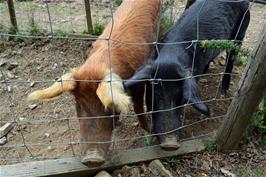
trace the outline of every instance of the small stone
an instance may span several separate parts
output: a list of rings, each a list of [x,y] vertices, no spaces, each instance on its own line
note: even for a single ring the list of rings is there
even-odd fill
[[[263,160],[266,160],[266,155],[262,156],[261,157],[260,155],[259,160],[265,161]]]
[[[55,69],[59,66],[57,65],[59,64],[55,63],[52,68]]]
[[[9,70],[11,70],[17,67],[18,65],[18,63],[16,62],[12,62],[12,64],[11,62],[7,68]]]
[[[131,169],[130,172],[131,176],[137,177],[141,177],[140,173],[140,169],[136,167],[135,167]]]
[[[208,81],[207,79],[200,79],[199,82],[202,83],[206,84]]]
[[[21,121],[25,121],[26,118],[22,117],[19,117],[20,122]]]
[[[0,62],[0,67],[5,66],[6,65],[6,61],[3,59],[1,59]]]
[[[109,173],[103,170],[104,171],[100,171],[95,177],[112,177]]]
[[[160,176],[169,177],[173,177],[173,176],[170,172],[169,170],[165,169],[165,168],[161,162],[160,160],[153,160],[149,165],[150,170],[151,168],[151,172],[153,175],[151,176]]]
[[[37,104],[32,104],[28,106],[31,110],[35,110],[33,109],[37,108]]]
[[[219,60],[219,64],[222,66],[225,66],[226,62],[225,64],[225,60]]]
[[[232,177],[236,177],[236,175],[229,171],[224,168],[221,168],[221,172],[226,176]]]
[[[135,122],[134,121],[133,126],[137,127],[139,124],[139,122]]]
[[[258,157],[259,153],[258,150],[254,148],[255,149],[251,149],[251,153],[257,155]]]
[[[22,54],[22,49],[21,49],[17,51],[17,54],[20,55]]]
[[[9,93],[12,92],[12,88],[9,86],[8,85],[7,90]]]
[[[49,133],[44,133],[45,138],[47,138],[51,135]]]
[[[113,172],[112,175],[114,176],[129,177],[141,177],[140,170],[138,167],[131,167],[126,165],[121,168],[123,169],[118,169]]]
[[[34,87],[35,83],[36,82],[31,82],[30,85],[30,87]]]
[[[234,82],[232,81],[231,80],[230,85],[234,85]]]
[[[68,150],[70,146],[68,145],[66,146],[64,146],[64,151]]]
[[[3,145],[7,143],[7,138],[5,136],[1,138],[0,141],[0,145]]]
[[[53,150],[52,146],[48,146],[47,149],[49,150]]]
[[[16,76],[10,72],[7,72],[7,77],[10,79],[14,79]]]
[[[204,170],[209,171],[210,170],[210,166],[208,162],[207,161],[203,161],[202,168]]]
[[[233,156],[237,155],[236,156],[239,154],[235,152],[233,152],[228,155]]]
[[[226,59],[227,53],[228,52],[224,51],[220,53],[218,57],[224,60]]]
[[[236,74],[240,74],[240,71],[238,67],[234,67],[232,73]]]
[[[25,125],[21,125],[21,130],[25,130],[27,127],[27,125],[23,124]]]
[[[215,67],[215,66],[214,62],[210,62],[209,67],[210,69],[214,69]]]

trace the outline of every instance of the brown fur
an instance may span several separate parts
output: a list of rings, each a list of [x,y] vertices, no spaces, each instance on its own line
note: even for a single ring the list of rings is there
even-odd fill
[[[152,45],[144,45],[140,43],[150,43],[155,41],[157,27],[157,23],[159,16],[160,0],[124,0],[123,2],[114,14],[114,25],[112,30],[112,23],[110,22],[106,27],[100,38],[108,38],[111,32],[111,40],[98,40],[95,42],[88,58],[84,64],[80,66],[74,74],[74,79],[84,81],[77,81],[75,87],[70,92],[75,96],[77,112],[78,117],[102,116],[111,115],[112,113],[112,106],[115,106],[115,111],[118,113],[127,109],[130,99],[123,89],[121,81],[112,82],[113,101],[110,92],[110,83],[106,82],[87,82],[84,80],[110,80],[110,71],[114,77],[111,79],[126,79],[132,76],[137,69],[149,59]],[[106,118],[107,119],[89,120],[80,120],[81,141],[107,141],[111,139],[112,125],[112,119]],[[89,144],[81,144],[82,155],[87,154],[86,150],[97,147],[106,151],[108,144],[97,145]],[[135,107],[136,114],[143,110],[143,97],[135,103],[140,105]],[[114,41],[119,41],[139,44],[127,44],[116,42]]]

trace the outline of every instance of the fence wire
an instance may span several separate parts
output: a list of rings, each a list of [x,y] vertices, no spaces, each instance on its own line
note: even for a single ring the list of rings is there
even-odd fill
[[[23,155],[21,156],[19,151],[16,151],[16,157],[1,157],[1,161],[4,163],[11,163],[37,160],[41,159],[39,154],[34,151],[37,148],[43,149],[48,146],[51,147],[63,148],[67,146],[70,146],[72,156],[78,156],[79,154],[75,149],[75,145],[86,144],[105,144],[141,140],[143,139],[160,135],[164,135],[185,129],[205,122],[222,120],[225,115],[206,117],[188,124],[186,124],[186,117],[188,120],[186,113],[188,107],[198,103],[189,103],[191,96],[190,94],[186,104],[183,105],[162,110],[154,110],[154,85],[152,85],[152,110],[148,112],[147,111],[137,114],[133,113],[121,115],[127,119],[134,119],[140,115],[152,115],[152,113],[156,113],[167,112],[182,108],[184,108],[182,126],[166,132],[160,133],[151,133],[147,135],[136,135],[129,137],[117,139],[116,138],[109,141],[104,141],[100,140],[96,141],[80,141],[73,136],[80,129],[76,127],[71,127],[71,123],[77,125],[79,120],[113,119],[113,129],[115,129],[115,119],[120,116],[115,114],[115,108],[113,104],[112,115],[106,116],[100,116],[80,117],[69,115],[64,111],[70,109],[63,103],[63,115],[59,118],[54,116],[56,113],[41,115],[27,115],[33,119],[20,120],[15,108],[15,95],[14,90],[6,93],[6,100],[9,102],[11,117],[1,117],[0,122],[1,125],[8,122],[14,122],[17,128],[16,130],[20,135],[23,143],[11,142],[0,147],[0,151],[4,153],[8,149],[13,148],[17,149],[24,148],[27,150],[28,156]],[[160,56],[159,45],[174,45],[187,44],[191,47],[200,42],[199,33],[199,15],[202,9],[209,0],[205,0],[197,15],[197,39],[190,41],[180,41],[172,43],[159,43],[160,19],[157,28],[156,41],[148,43],[135,43],[113,39],[112,38],[113,28],[116,23],[113,14],[113,4],[112,0],[108,0],[106,4],[110,13],[111,21],[111,30],[108,38],[103,38],[87,36],[82,36],[68,35],[64,36],[56,35],[53,28],[54,24],[52,15],[51,15],[48,1],[43,1],[46,7],[50,30],[49,35],[38,36],[22,34],[10,34],[6,32],[0,32],[0,38],[11,37],[35,39],[44,39],[49,41],[52,45],[51,49],[54,53],[53,56],[53,60],[57,65],[56,69],[60,75],[64,75],[64,68],[61,66],[58,54],[60,49],[53,43],[58,40],[61,41],[68,40],[89,41],[104,40],[108,42],[108,58],[110,74],[110,81],[96,80],[74,80],[78,82],[97,83],[102,82],[106,82],[110,83],[111,95],[113,100],[113,93],[112,82],[119,82],[127,80],[114,79],[112,75],[112,67],[111,42],[126,45],[149,45],[154,46],[158,56]],[[63,122],[66,124],[68,137],[63,139],[49,142],[50,143],[27,142],[26,138],[35,132],[26,132],[22,129],[23,125],[27,125],[34,127],[38,130],[38,126],[49,126],[55,123],[58,122],[61,126]],[[203,100],[202,103],[214,104],[223,101],[230,102],[233,97],[219,98],[219,90],[221,86],[222,77],[227,74],[239,77],[242,75],[238,73],[226,73],[225,68],[228,62],[226,62],[223,71],[218,73],[209,73],[197,75],[192,75],[179,79],[156,79],[157,72],[160,66],[158,64],[154,77],[155,78],[139,80],[137,81],[147,81],[152,83],[165,82],[176,82],[193,78],[212,77],[219,76],[219,81],[215,94],[212,98]],[[70,80],[63,80],[62,77],[58,80],[51,79],[47,80],[43,79],[39,80],[27,79],[9,79],[6,75],[3,68],[0,67],[2,77],[0,81],[0,86],[9,91],[10,85],[19,85],[33,83],[47,83],[60,82],[63,90],[63,83]],[[188,140],[200,138],[212,134],[213,132],[206,132],[202,134],[181,139],[180,142]],[[195,46],[193,55],[192,70],[194,69],[196,54],[196,48]],[[254,4],[253,1],[245,13],[241,22],[239,29],[246,14]],[[255,43],[257,40],[244,40],[245,43]],[[51,159],[54,158],[48,155],[42,159]],[[243,42],[236,39],[237,34],[232,42]],[[227,3],[232,3],[232,1],[221,1]],[[242,2],[244,0],[239,0],[234,3]],[[63,100],[67,100],[67,96],[61,99]],[[162,4],[167,0],[161,0]],[[160,8],[160,15],[161,13],[162,8]],[[58,156],[62,157],[62,153]],[[68,156],[63,154],[66,158]]]

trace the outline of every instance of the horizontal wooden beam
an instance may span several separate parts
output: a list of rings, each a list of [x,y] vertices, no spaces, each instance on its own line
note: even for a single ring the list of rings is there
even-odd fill
[[[204,145],[203,140],[189,140],[181,143],[181,147],[175,151],[167,151],[163,150],[158,146],[151,146],[140,148],[128,150],[112,151],[109,156],[109,158],[106,163],[101,166],[95,167],[88,167],[81,163],[79,157],[65,158],[51,160],[37,161],[24,163],[20,163],[11,165],[6,165],[0,166],[0,172],[1,176],[6,177],[28,177],[39,176],[74,177],[78,176],[83,177],[94,174],[103,169],[110,170],[126,165],[134,164],[140,162],[149,161],[155,159],[165,158],[167,157],[180,155],[188,153],[201,151],[204,150]]]

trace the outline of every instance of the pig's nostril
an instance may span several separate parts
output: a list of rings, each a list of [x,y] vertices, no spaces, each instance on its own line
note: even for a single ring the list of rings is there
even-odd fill
[[[98,166],[104,163],[105,162],[104,153],[103,151],[102,153],[100,149],[90,149],[88,150],[87,150],[86,154],[82,157],[81,162],[86,165],[91,167],[94,166]]]
[[[162,142],[161,141],[160,147],[166,150],[176,150],[180,147],[180,143],[177,141],[177,137],[173,135],[166,135],[166,136]]]

